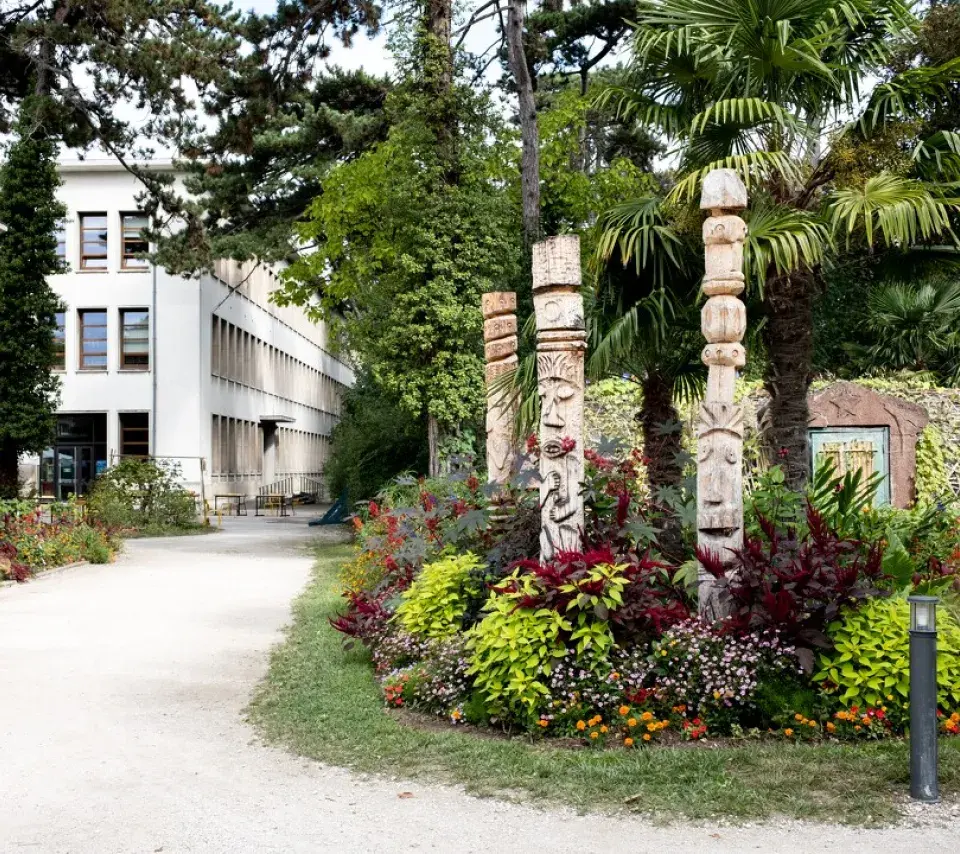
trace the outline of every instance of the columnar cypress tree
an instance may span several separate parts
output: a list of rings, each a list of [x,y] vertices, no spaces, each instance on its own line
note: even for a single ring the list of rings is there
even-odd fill
[[[28,128],[29,101],[22,110],[17,135],[0,170],[0,221],[7,229],[0,233],[0,495],[10,497],[17,493],[19,455],[39,452],[52,441],[54,430],[54,415],[58,401],[59,379],[51,372],[55,361],[54,334],[60,302],[48,283],[48,276],[62,269],[56,252],[55,227],[66,211],[54,195],[60,183],[56,165],[56,145],[38,128]]]

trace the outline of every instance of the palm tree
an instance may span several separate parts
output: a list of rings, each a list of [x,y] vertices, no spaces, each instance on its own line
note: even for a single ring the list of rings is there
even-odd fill
[[[885,284],[871,293],[868,304],[867,325],[875,343],[867,347],[850,348],[867,367],[935,371],[943,381],[955,384],[960,376],[960,279],[939,278],[918,283],[893,282]]]
[[[867,139],[889,125],[916,118],[960,79],[960,59],[935,67],[910,68],[877,85],[865,101],[861,94],[870,78],[882,74],[899,43],[920,25],[910,2],[886,0],[640,0],[632,62],[622,82],[601,96],[617,103],[620,113],[676,144],[677,178],[666,201],[693,205],[702,178],[714,167],[738,170],[752,194],[746,255],[748,281],[762,301],[764,342],[768,357],[766,384],[771,397],[772,445],[784,449],[788,482],[799,488],[810,473],[807,393],[811,378],[813,301],[822,266],[835,261],[852,234],[867,245],[904,247],[950,233],[950,211],[959,205],[948,184],[960,176],[960,134],[943,130],[916,146],[911,174],[877,173],[858,186],[836,187],[832,149],[838,140]],[[618,246],[622,260],[644,257],[662,286],[677,266],[671,226],[665,221],[652,239],[650,200],[630,217],[626,208],[608,214],[602,247]]]

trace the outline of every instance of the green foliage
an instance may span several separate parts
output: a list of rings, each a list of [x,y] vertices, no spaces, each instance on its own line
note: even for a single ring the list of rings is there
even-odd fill
[[[830,691],[841,704],[877,707],[889,704],[904,710],[909,702],[909,606],[904,597],[897,596],[886,599],[871,599],[855,611],[847,611],[840,620],[830,625],[828,630],[835,649],[819,657],[819,670],[813,679],[831,683]],[[940,707],[952,711],[960,707],[960,626],[952,616],[941,609],[938,624],[938,677]]]
[[[7,576],[24,581],[27,574],[79,561],[106,563],[111,560],[119,545],[111,534],[102,526],[84,516],[83,508],[75,501],[38,507],[33,503],[21,500],[0,501],[0,578]]]
[[[323,473],[334,496],[346,491],[351,502],[372,498],[392,479],[403,472],[425,473],[428,465],[427,454],[426,425],[424,419],[412,417],[400,409],[395,398],[385,392],[367,372],[361,372],[355,385],[344,393],[342,401],[342,416],[332,432],[332,449]]]
[[[552,660],[563,656],[565,648],[561,640],[561,630],[572,628],[562,615],[548,608],[534,610],[517,607],[516,596],[492,594],[485,609],[486,615],[468,632],[468,649],[471,654],[471,665],[468,671],[489,710],[497,715],[510,714],[524,721],[532,717],[541,698],[549,693],[541,678],[550,672]]]
[[[573,88],[562,90],[549,109],[539,112],[542,227],[547,235],[571,230],[584,230],[584,255],[591,255],[598,232],[594,229],[584,228],[601,213],[624,199],[656,191],[656,182],[650,171],[624,157],[615,156],[602,165],[591,166],[590,135],[603,125],[598,119],[596,104]]]
[[[237,93],[233,88],[213,94],[219,125],[202,144],[187,147],[185,187],[191,198],[182,200],[180,213],[199,227],[172,232],[161,241],[157,259],[170,271],[190,271],[209,266],[215,258],[283,262],[299,249],[294,226],[314,200],[321,195],[327,175],[337,163],[352,159],[386,136],[387,125],[383,106],[391,84],[360,71],[345,71],[335,67],[306,81],[295,79],[284,81],[286,97],[272,93],[267,103],[255,81],[263,69],[246,69],[251,78],[236,84],[246,102],[244,111],[232,108]],[[215,152],[216,166],[210,166],[211,150]]]
[[[482,587],[482,580],[478,574],[484,567],[476,555],[469,553],[461,555],[450,555],[426,564],[412,584],[402,595],[402,601],[395,611],[395,618],[406,632],[421,638],[439,639],[452,637],[463,628],[463,619],[469,605],[470,600],[478,596]]]
[[[496,289],[508,289],[519,273],[519,234],[509,198],[498,190],[514,166],[503,126],[487,101],[458,90],[459,137],[456,148],[456,183],[446,182],[451,164],[439,151],[427,97],[412,89],[391,94],[387,105],[393,124],[386,140],[354,160],[337,166],[326,179],[323,194],[313,202],[298,235],[304,242],[316,244],[316,250],[287,268],[279,301],[303,305],[311,315],[325,318],[336,334],[345,333],[351,349],[386,393],[397,399],[399,407],[415,419],[428,414],[447,426],[479,418],[484,402],[481,293]],[[320,303],[312,302],[319,288]]]
[[[186,530],[196,525],[196,509],[194,497],[179,484],[179,467],[166,462],[135,458],[124,458],[97,478],[87,500],[87,511],[91,517],[112,529],[133,530],[145,533],[161,533],[172,530]]]
[[[806,531],[808,503],[820,514],[828,526],[843,538],[851,537],[859,540],[860,525],[863,515],[872,509],[876,494],[883,477],[877,473],[864,480],[860,470],[838,475],[831,461],[826,460],[818,467],[806,493],[798,492],[787,485],[783,469],[779,466],[773,466],[756,476],[753,488],[746,498],[746,534],[756,537],[762,535],[759,519],[767,519],[780,528],[793,528],[801,537]]]
[[[59,379],[51,372],[55,364],[54,334],[60,302],[47,282],[47,277],[62,270],[56,251],[55,227],[66,211],[55,197],[60,182],[56,164],[56,145],[32,124],[37,102],[28,102],[22,112],[17,137],[9,147],[6,160],[0,169],[0,221],[6,228],[0,232],[0,495],[13,496],[18,494],[17,466],[20,453],[38,453],[50,443],[54,430],[54,415],[58,401]]]
[[[851,347],[850,351],[865,368],[872,370],[894,370],[931,371],[948,384],[955,385],[960,376],[960,284],[950,275],[917,282],[891,282],[878,287],[869,294],[866,322],[871,336],[865,345]]]
[[[916,473],[915,478],[916,500],[918,504],[927,504],[938,501],[952,494],[946,473],[945,450],[942,434],[935,424],[930,423],[922,431],[918,440],[916,450]]]
[[[549,692],[543,680],[551,674],[555,660],[562,657],[568,648],[574,651],[582,667],[589,669],[592,662],[602,661],[614,650],[615,641],[606,617],[623,604],[623,591],[627,584],[623,566],[601,564],[590,567],[582,581],[557,585],[557,592],[564,597],[572,597],[564,613],[549,607],[528,607],[523,603],[535,600],[543,593],[530,575],[518,568],[494,589],[485,607],[483,619],[469,631],[467,648],[472,653],[469,671],[491,710],[500,715],[511,714],[523,722],[531,718],[538,701]]]

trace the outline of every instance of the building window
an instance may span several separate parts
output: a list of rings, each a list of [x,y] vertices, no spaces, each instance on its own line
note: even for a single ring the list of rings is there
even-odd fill
[[[65,325],[65,312],[55,312],[56,327],[53,339],[54,358],[53,369],[61,371],[65,370],[66,364],[65,340],[66,336]]]
[[[149,311],[144,309],[127,310],[120,311],[121,341],[121,350],[120,365],[121,369],[136,370],[149,370]]]
[[[79,366],[81,370],[107,370],[107,312],[103,310],[85,310],[78,312],[79,322]]]
[[[149,453],[150,430],[149,425],[149,413],[120,413],[120,456],[147,457]]]
[[[55,236],[57,244],[56,247],[56,252],[58,259],[62,262],[66,262],[67,252],[66,241],[67,237],[66,220],[59,220],[56,227]]]
[[[128,270],[143,270],[149,266],[147,259],[139,256],[146,254],[149,250],[148,244],[142,235],[148,224],[146,214],[123,214],[122,219],[122,255],[121,268]]]
[[[80,216],[81,234],[81,242],[80,265],[81,269],[103,271],[107,269],[108,263],[108,230],[106,214],[84,214]]]

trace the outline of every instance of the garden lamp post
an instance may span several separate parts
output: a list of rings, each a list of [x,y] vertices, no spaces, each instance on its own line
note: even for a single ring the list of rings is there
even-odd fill
[[[933,803],[940,801],[938,786],[937,669],[936,605],[940,601],[936,596],[908,596],[910,607],[910,733],[911,797],[918,801]]]

